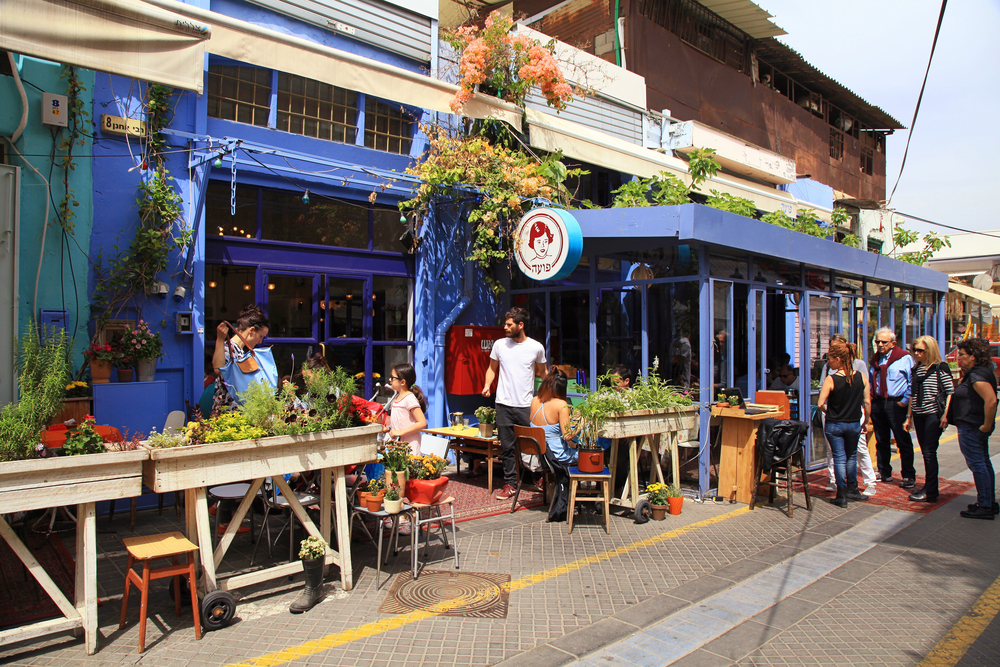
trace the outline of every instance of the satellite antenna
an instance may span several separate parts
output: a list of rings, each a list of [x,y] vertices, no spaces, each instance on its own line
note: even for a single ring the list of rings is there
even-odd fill
[[[994,282],[991,276],[985,273],[977,274],[973,279],[972,284],[974,288],[985,291],[990,291]]]

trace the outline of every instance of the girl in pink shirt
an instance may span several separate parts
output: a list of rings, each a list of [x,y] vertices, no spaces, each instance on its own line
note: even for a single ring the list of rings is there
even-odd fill
[[[390,376],[390,386],[397,394],[390,407],[390,426],[385,428],[391,438],[401,440],[409,443],[412,456],[420,456],[421,431],[427,427],[427,423],[424,412],[426,408],[426,399],[420,388],[415,385],[416,377],[414,367],[407,362],[393,366]]]

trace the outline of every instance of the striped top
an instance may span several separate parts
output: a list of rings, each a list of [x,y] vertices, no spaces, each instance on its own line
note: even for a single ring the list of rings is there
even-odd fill
[[[954,393],[954,386],[951,373],[945,364],[943,369],[940,364],[931,367],[921,364],[913,367],[912,394],[912,410],[913,414],[929,415],[938,413],[936,398],[941,391],[946,396]]]

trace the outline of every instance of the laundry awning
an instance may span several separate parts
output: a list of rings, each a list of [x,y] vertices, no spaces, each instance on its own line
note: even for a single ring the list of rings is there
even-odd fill
[[[134,0],[3,0],[0,15],[0,49],[43,59],[194,91],[201,93],[203,88],[205,42],[212,36],[209,24]]]
[[[294,74],[343,88],[414,107],[450,113],[450,103],[458,89],[455,85],[415,72],[383,63],[216,13],[169,0],[148,0],[149,4],[181,14],[195,21],[212,25],[212,39],[205,47],[210,53],[261,67]],[[517,129],[521,128],[521,108],[492,97],[477,94],[465,104],[463,114],[475,118],[494,118],[506,121]]]

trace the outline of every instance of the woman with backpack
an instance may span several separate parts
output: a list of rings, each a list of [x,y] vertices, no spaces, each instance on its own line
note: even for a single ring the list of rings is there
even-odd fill
[[[911,397],[907,419],[903,426],[908,431],[913,426],[920,447],[924,462],[925,482],[922,488],[909,496],[910,501],[935,503],[938,499],[939,489],[937,451],[941,434],[948,424],[947,416],[954,390],[951,371],[947,363],[942,361],[938,345],[933,337],[924,335],[915,339],[911,345],[916,364],[913,368],[911,383]]]

